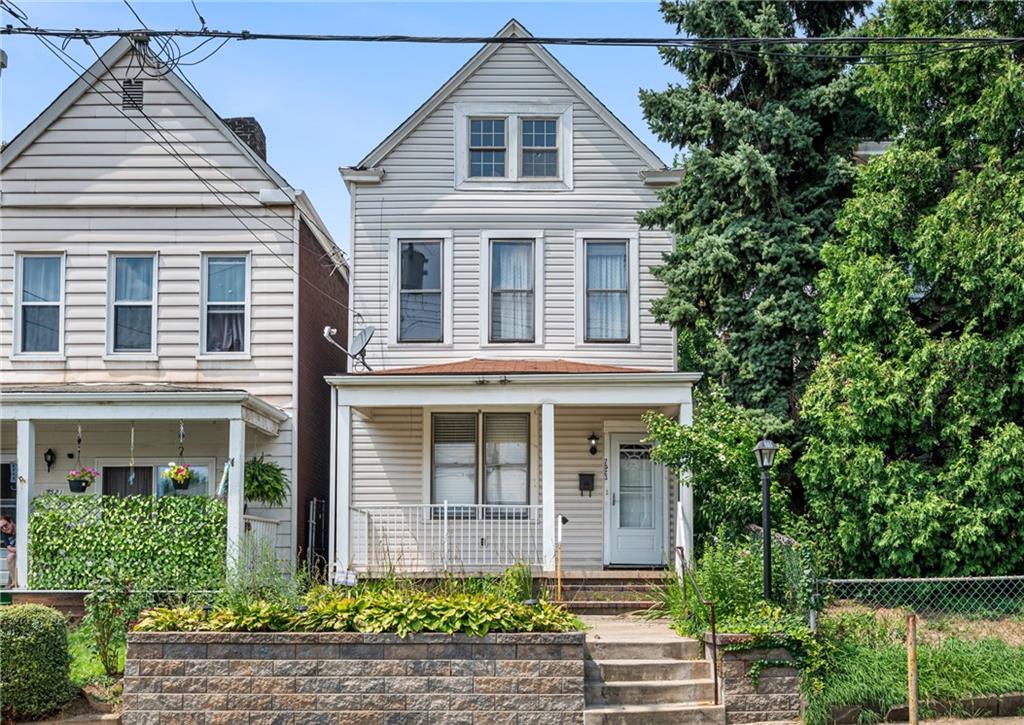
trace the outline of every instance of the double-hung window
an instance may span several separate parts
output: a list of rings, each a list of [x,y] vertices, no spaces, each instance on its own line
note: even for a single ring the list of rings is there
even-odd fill
[[[534,275],[535,261],[534,240],[491,240],[490,255],[490,328],[489,341],[494,342],[533,342],[535,338],[535,282]]]
[[[470,127],[469,156],[469,177],[505,177],[507,148],[506,118],[471,118],[469,121]]]
[[[112,256],[111,310],[107,321],[110,326],[110,352],[115,353],[152,353],[154,349],[154,338],[156,267],[156,255],[119,255]]]
[[[447,503],[456,513],[469,511],[465,507],[480,503],[493,506],[524,506],[529,504],[530,472],[530,413],[455,413],[434,413],[431,417],[431,502],[436,505]]]
[[[62,255],[26,255],[19,257],[20,270],[17,296],[18,352],[28,354],[60,354],[63,347],[64,260]]]
[[[398,240],[399,260],[399,277],[398,342],[442,342],[444,333],[443,270],[444,243],[440,240]]]
[[[520,173],[522,177],[541,178],[558,178],[560,174],[557,137],[558,120],[553,118],[547,119],[521,119],[521,160]]]
[[[203,325],[204,330],[202,352],[206,354],[243,353],[248,352],[248,321],[249,313],[248,256],[243,254],[221,255],[204,256]]]
[[[585,256],[585,317],[584,338],[586,342],[630,342],[629,244],[625,241],[600,241],[586,240],[584,244]]]

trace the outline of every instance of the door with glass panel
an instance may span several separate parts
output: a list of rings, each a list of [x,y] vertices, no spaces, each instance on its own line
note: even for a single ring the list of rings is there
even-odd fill
[[[608,467],[609,481],[609,494],[607,499],[610,543],[609,550],[609,563],[615,565],[662,565],[665,561],[665,552],[668,545],[664,522],[665,502],[667,487],[665,468],[651,460],[650,445],[641,442],[642,434],[612,434],[610,438]]]

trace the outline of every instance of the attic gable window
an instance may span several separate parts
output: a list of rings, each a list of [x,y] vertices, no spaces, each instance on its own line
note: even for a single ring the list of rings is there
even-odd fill
[[[573,150],[573,104],[456,103],[454,109],[455,176],[454,185],[456,189],[499,190],[569,190],[573,188],[572,154]]]
[[[144,89],[143,85],[144,81],[140,79],[124,79],[122,82],[122,110],[133,110],[142,111],[144,100]]]

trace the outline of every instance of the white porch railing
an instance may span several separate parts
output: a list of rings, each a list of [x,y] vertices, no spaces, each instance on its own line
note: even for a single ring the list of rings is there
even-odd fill
[[[266,549],[273,552],[276,547],[278,521],[271,518],[249,515],[243,515],[244,532],[254,543],[254,549]]]
[[[426,573],[444,571],[484,571],[501,569],[517,563],[540,566],[543,554],[541,506],[436,504],[432,505],[401,505],[352,508],[350,512],[352,562],[357,571],[376,573],[392,571],[400,573]]]

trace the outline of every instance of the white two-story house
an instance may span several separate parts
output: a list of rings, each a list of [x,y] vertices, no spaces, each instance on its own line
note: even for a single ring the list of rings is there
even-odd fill
[[[677,541],[685,545],[693,510],[667,471],[652,462],[640,415],[651,408],[691,421],[691,387],[700,375],[676,371],[674,332],[656,321],[648,308],[664,289],[649,271],[673,245],[670,233],[639,229],[635,214],[657,204],[656,191],[679,178],[541,45],[514,42],[529,33],[513,20],[498,34],[512,42],[487,44],[360,163],[340,169],[352,199],[352,332],[376,328],[365,352],[366,366],[332,378],[334,427],[332,530],[337,569],[364,571],[484,571],[524,561],[545,572],[554,569],[560,539],[563,565],[577,570],[665,565]]]
[[[0,506],[17,520],[19,586],[32,585],[29,530],[34,500],[51,492],[66,493],[68,470],[85,465],[100,471],[100,480],[83,495],[125,496],[216,495],[223,477],[227,478],[229,553],[246,525],[260,527],[286,561],[309,549],[311,501],[328,499],[330,391],[322,376],[345,366],[345,356],[321,337],[325,325],[347,333],[348,266],[307,197],[267,164],[263,129],[251,118],[221,119],[183,77],[157,63],[141,38],[119,40],[3,149],[0,165],[0,465]],[[281,464],[292,485],[282,508],[243,507],[243,462],[261,454]],[[196,475],[185,491],[175,491],[160,476],[168,462],[189,463]]]

